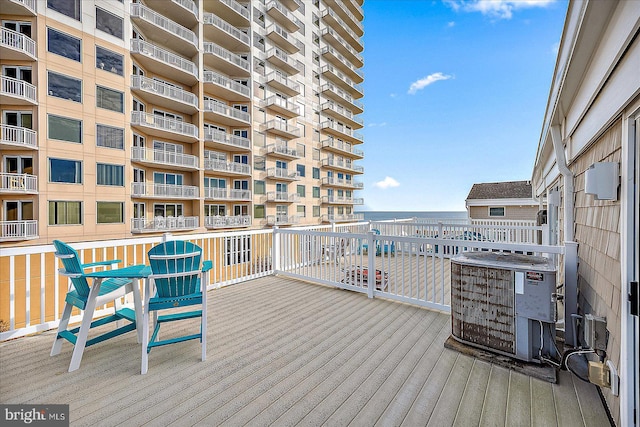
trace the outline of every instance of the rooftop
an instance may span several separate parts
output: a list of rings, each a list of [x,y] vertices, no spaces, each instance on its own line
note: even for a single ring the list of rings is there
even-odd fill
[[[532,199],[532,187],[530,181],[508,181],[510,182],[478,183],[473,185],[467,197],[467,200],[472,199]]]

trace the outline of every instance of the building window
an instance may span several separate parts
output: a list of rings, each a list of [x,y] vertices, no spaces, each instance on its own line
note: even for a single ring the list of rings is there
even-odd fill
[[[97,107],[106,109],[122,113],[124,112],[124,93],[119,91],[99,86],[96,86],[96,91]]]
[[[82,183],[82,162],[78,161],[53,158],[49,158],[49,182],[56,183],[74,183],[78,184]]]
[[[82,80],[70,77],[50,71],[48,73],[48,94],[51,96],[69,100],[81,103],[82,101]]]
[[[320,160],[320,150],[315,148],[312,151],[312,159],[315,160]]]
[[[124,167],[120,165],[97,163],[96,170],[96,181],[97,185],[120,186],[124,186]]]
[[[258,180],[254,180],[254,194],[266,194],[266,188],[265,181]]]
[[[97,146],[110,148],[124,150],[124,129],[105,125],[98,124],[96,131],[96,144]]]
[[[111,51],[102,47],[96,45],[96,67],[103,70],[122,76],[123,72],[124,56]]]
[[[47,28],[47,51],[79,62],[81,61],[81,40],[65,33],[58,31],[52,28]]]
[[[71,225],[82,224],[82,202],[76,201],[49,201],[49,225]]]
[[[124,202],[97,202],[97,224],[109,224],[111,223],[120,224],[124,223]]]
[[[100,8],[96,8],[96,27],[97,29],[107,33],[123,40],[123,19]]]
[[[316,179],[320,179],[320,169],[315,167],[313,167],[312,170],[312,178]]]
[[[303,218],[306,217],[306,206],[302,205],[297,205],[297,214],[298,216]]]
[[[183,204],[154,204],[154,217],[175,217],[183,215]]]
[[[48,138],[63,141],[78,143],[82,143],[82,121],[75,119],[48,114]]]
[[[320,187],[314,187],[316,186],[312,187],[312,197],[315,198],[320,198]]]
[[[306,194],[306,190],[304,185],[297,185],[297,194],[301,197],[305,197]]]
[[[225,216],[226,214],[226,205],[206,204],[204,207],[205,216]]]
[[[312,212],[312,216],[315,217],[320,217],[320,206],[313,206]]]
[[[249,262],[251,258],[251,250],[250,246],[251,240],[251,236],[241,236],[237,237],[225,237],[225,266],[239,264]]]
[[[504,217],[505,215],[505,207],[489,207],[489,216],[492,217]]]
[[[305,165],[297,164],[296,167],[296,169],[300,177],[304,177],[305,175]]]
[[[265,206],[263,205],[254,205],[254,218],[258,219],[262,219],[265,218]]]
[[[80,5],[82,0],[47,0],[47,8],[51,9],[70,17],[79,21],[80,19]]]

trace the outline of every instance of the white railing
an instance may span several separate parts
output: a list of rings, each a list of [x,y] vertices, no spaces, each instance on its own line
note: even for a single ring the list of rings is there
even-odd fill
[[[353,23],[358,28],[361,33],[364,31],[363,26],[359,19],[358,19],[348,10],[347,9],[345,5],[343,5],[341,1],[333,1],[335,2],[327,3],[332,7],[336,7],[340,9],[346,16],[348,16]]]
[[[266,57],[273,57],[277,58],[299,72],[302,72],[302,68],[298,63],[298,61],[288,55],[279,48],[274,47],[266,52]]]
[[[196,138],[198,137],[198,129],[195,125],[178,120],[163,117],[138,111],[131,111],[131,124],[144,126],[181,134],[191,137]]]
[[[342,65],[362,79],[364,79],[364,73],[360,70],[350,63],[350,61],[332,47],[327,45],[320,50],[322,55],[329,53],[335,57]],[[349,83],[352,85],[357,86],[351,79],[347,78]],[[358,85],[359,90],[362,91]]]
[[[296,193],[290,193],[283,191],[277,191],[273,192],[267,192],[267,201],[282,202],[296,202],[300,200],[300,196]]]
[[[141,196],[154,197],[179,198],[199,198],[199,187],[197,186],[178,185],[168,184],[145,183],[141,183],[132,183],[131,195],[141,197]]]
[[[348,34],[352,39],[361,49],[362,51],[363,47],[362,42],[360,38],[354,31],[350,29],[347,25],[334,11],[330,9],[324,9],[321,14],[322,18],[329,16],[335,20],[338,24],[338,28]]]
[[[212,83],[221,86],[248,97],[250,96],[250,88],[235,81],[227,77],[212,71],[205,70],[203,79],[204,83]]]
[[[37,9],[36,8],[36,1],[38,0],[9,0],[13,2],[21,4],[25,7],[29,9],[31,12],[35,14]]]
[[[282,214],[284,215],[270,215],[266,217],[266,224],[271,226],[286,225],[293,225],[298,223],[300,219],[297,215],[290,216]]]
[[[267,169],[267,176],[270,177],[285,179],[298,180],[300,179],[300,175],[298,171],[293,171],[289,172],[289,170],[284,168],[275,167]]]
[[[1,29],[1,36],[0,43],[4,46],[8,47],[12,49],[21,51],[25,53],[35,59],[36,57],[36,44],[34,40],[27,36],[23,34],[13,30],[3,27]]]
[[[192,13],[193,13],[196,18],[198,17],[198,8],[194,1],[190,0],[170,0],[173,2],[178,4]]]
[[[245,215],[238,215],[234,216],[205,216],[205,227],[215,229],[219,228],[242,227],[246,227],[251,226],[251,216]]]
[[[321,218],[323,222],[349,221],[364,221],[364,214],[324,214]]]
[[[199,163],[198,157],[191,155],[155,149],[149,149],[141,147],[132,147],[131,152],[131,160],[145,162],[170,165],[193,168],[197,168]]]
[[[327,109],[335,112],[361,125],[365,124],[364,123],[363,119],[354,115],[351,111],[339,105],[338,105],[331,101],[328,101],[321,104],[321,109],[323,110]]]
[[[133,18],[140,18],[156,26],[161,28],[177,37],[190,43],[196,47],[198,46],[198,38],[194,32],[160,14],[140,3],[131,3],[130,13]]]
[[[205,130],[204,141],[210,141],[247,149],[250,149],[251,143],[249,139],[244,137],[239,136],[216,130]]]
[[[350,170],[354,172],[360,173],[364,172],[364,168],[362,166],[354,165],[353,163],[333,158],[326,158],[321,161],[321,165]]]
[[[131,53],[138,53],[157,60],[183,71],[198,77],[198,68],[194,63],[187,59],[159,47],[151,43],[138,39],[131,39]]]
[[[356,51],[353,47],[330,27],[326,27],[321,31],[322,36],[330,35],[335,38],[338,42],[362,64],[364,63],[364,59],[362,55]]]
[[[132,233],[162,232],[163,231],[192,230],[199,227],[199,217],[189,216],[180,216],[176,217],[172,216],[157,216],[153,219],[137,218],[133,218],[131,221],[131,229]]]
[[[2,241],[21,240],[37,238],[38,236],[38,220],[17,220],[15,221],[0,221],[0,228],[1,232],[0,239]]]
[[[281,144],[270,144],[266,146],[267,153],[272,153],[279,154],[291,157],[300,157],[296,149],[290,148],[288,146]]]
[[[220,2],[226,5],[248,20],[250,19],[250,14],[247,8],[244,7],[239,3],[233,0],[220,0]]]
[[[251,175],[251,169],[250,165],[237,162],[229,162],[221,160],[213,159],[205,159],[204,164],[205,170],[215,171],[228,172],[246,175]]]
[[[32,84],[18,79],[5,76],[1,76],[0,79],[1,83],[0,90],[2,94],[27,100],[33,103],[37,103],[37,88]]]
[[[300,92],[300,84],[274,71],[274,72],[269,73],[266,77],[267,82],[273,81],[277,82],[298,93]]]
[[[277,34],[288,43],[294,46],[297,51],[304,49],[304,43],[299,40],[293,36],[286,30],[280,26],[274,23],[266,28],[267,34],[273,32]]]
[[[361,85],[354,83],[353,80],[341,71],[336,69],[333,65],[326,64],[321,68],[321,72],[324,76],[325,73],[329,72],[333,74],[339,78],[342,82],[347,85],[359,94],[359,98],[364,96],[364,91]]]
[[[326,121],[321,123],[321,128],[328,128],[341,133],[347,136],[358,140],[363,142],[364,136],[352,130],[341,124],[331,121]]]
[[[300,107],[295,103],[281,97],[274,95],[262,101],[263,107],[269,107],[275,105],[280,107],[297,115],[301,114],[300,113]]]
[[[352,155],[360,157],[364,157],[364,152],[361,150],[355,148],[351,145],[346,143],[339,139],[334,139],[334,137],[329,137],[328,139],[324,140],[321,144],[323,148],[330,147]]]
[[[320,92],[330,91],[338,95],[341,99],[354,106],[363,111],[364,106],[361,102],[357,101],[350,95],[343,90],[337,87],[331,83],[324,83],[320,88]]]
[[[217,56],[247,71],[250,71],[250,65],[248,61],[216,44],[211,42],[203,42],[203,54],[212,54]]]
[[[273,129],[281,131],[291,135],[295,137],[300,137],[301,130],[298,126],[289,124],[288,123],[278,119],[273,119],[263,124],[263,130],[268,130]]]
[[[362,198],[345,197],[335,196],[323,196],[321,199],[322,203],[337,204],[349,204],[360,205],[364,204],[364,199]]]
[[[248,113],[216,101],[208,100],[204,100],[204,112],[213,112],[245,122],[250,122],[250,114]]]
[[[220,29],[229,35],[240,41],[246,45],[249,46],[249,36],[238,29],[217,16],[211,13],[205,13],[203,19],[203,23],[206,25],[212,25]]]
[[[152,93],[184,103],[191,105],[197,108],[198,106],[198,97],[193,93],[184,90],[175,86],[149,78],[137,75],[131,75],[131,88],[143,90]]]
[[[301,25],[300,21],[287,9],[278,1],[275,0],[268,3],[265,10],[275,9],[279,11],[286,19],[292,22],[298,29]]]
[[[21,147],[37,149],[38,148],[37,133],[36,131],[22,127],[6,125],[2,124],[1,126],[1,143],[19,146]]]
[[[38,192],[38,177],[33,175],[26,174],[8,173],[1,172],[0,175],[0,191],[16,193],[29,193],[33,194]]]

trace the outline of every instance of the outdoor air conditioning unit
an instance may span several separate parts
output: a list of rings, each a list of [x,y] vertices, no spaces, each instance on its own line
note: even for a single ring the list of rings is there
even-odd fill
[[[455,339],[460,342],[529,362],[541,362],[540,355],[557,357],[554,348],[556,313],[556,269],[551,259],[536,256],[507,253],[481,252],[466,252],[451,258],[451,304],[452,334]]]

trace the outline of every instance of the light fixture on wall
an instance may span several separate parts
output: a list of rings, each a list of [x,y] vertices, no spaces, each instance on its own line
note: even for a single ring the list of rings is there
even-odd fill
[[[618,200],[619,172],[619,164],[616,162],[599,162],[591,165],[585,172],[585,193],[593,195],[596,200]]]

